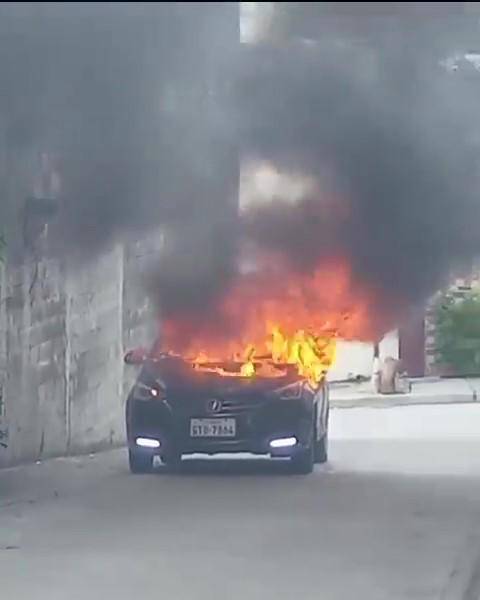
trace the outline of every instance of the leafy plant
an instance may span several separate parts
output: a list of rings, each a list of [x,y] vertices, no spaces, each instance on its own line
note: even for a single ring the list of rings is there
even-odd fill
[[[469,375],[480,374],[480,290],[467,292],[463,297],[451,292],[443,295],[439,300],[436,309],[436,342],[435,340],[437,358],[446,366],[452,367],[458,375]]]

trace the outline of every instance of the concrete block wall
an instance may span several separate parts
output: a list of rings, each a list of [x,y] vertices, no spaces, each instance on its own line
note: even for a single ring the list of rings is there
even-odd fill
[[[3,388],[3,408],[0,417],[0,430],[8,428],[8,449],[0,449],[0,467],[64,454],[92,451],[121,443],[124,438],[124,409],[126,393],[136,371],[131,367],[124,367],[123,360],[124,347],[147,342],[148,334],[153,332],[153,315],[139,276],[147,261],[154,260],[161,236],[156,233],[148,243],[117,244],[107,249],[92,262],[80,265],[65,260],[43,259],[36,261],[29,259],[22,264],[0,270],[0,384]]]
[[[67,269],[66,281],[66,350],[67,360],[65,372],[68,383],[67,446],[69,452],[81,452],[119,443],[124,439],[123,407],[122,314],[123,276],[123,249],[120,244],[101,255],[95,262],[73,269]]]
[[[441,371],[437,363],[436,348],[436,325],[435,308],[434,301],[427,304],[425,315],[425,373],[430,376],[435,375],[439,375]]]
[[[5,296],[2,300],[6,308],[6,381],[4,399],[4,420],[9,432],[8,451],[0,451],[0,460],[9,464],[28,459],[36,459],[46,455],[60,454],[66,449],[66,432],[65,329],[65,292],[63,288],[60,266],[57,261],[46,261],[24,264],[7,270]]]

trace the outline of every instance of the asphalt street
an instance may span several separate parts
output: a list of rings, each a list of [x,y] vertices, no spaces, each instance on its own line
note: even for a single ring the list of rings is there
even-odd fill
[[[480,405],[438,406],[332,410],[330,462],[309,476],[291,475],[288,464],[262,459],[191,458],[184,462],[179,473],[170,473],[160,467],[151,475],[133,476],[128,473],[124,449],[89,457],[61,459],[0,471],[0,598],[16,600],[138,599],[213,600],[321,600],[480,599]]]

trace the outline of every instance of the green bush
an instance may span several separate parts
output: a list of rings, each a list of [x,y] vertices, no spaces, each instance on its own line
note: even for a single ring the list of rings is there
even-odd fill
[[[459,375],[473,375],[480,374],[480,290],[472,290],[461,296],[457,293],[446,293],[440,298],[436,307],[436,338],[435,342],[437,359],[444,365],[451,368]]]

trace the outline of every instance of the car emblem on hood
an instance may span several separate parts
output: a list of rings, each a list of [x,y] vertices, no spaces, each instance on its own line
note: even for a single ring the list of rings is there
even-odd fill
[[[221,400],[217,399],[209,399],[207,402],[207,411],[214,414],[220,412],[222,408],[222,404]]]

